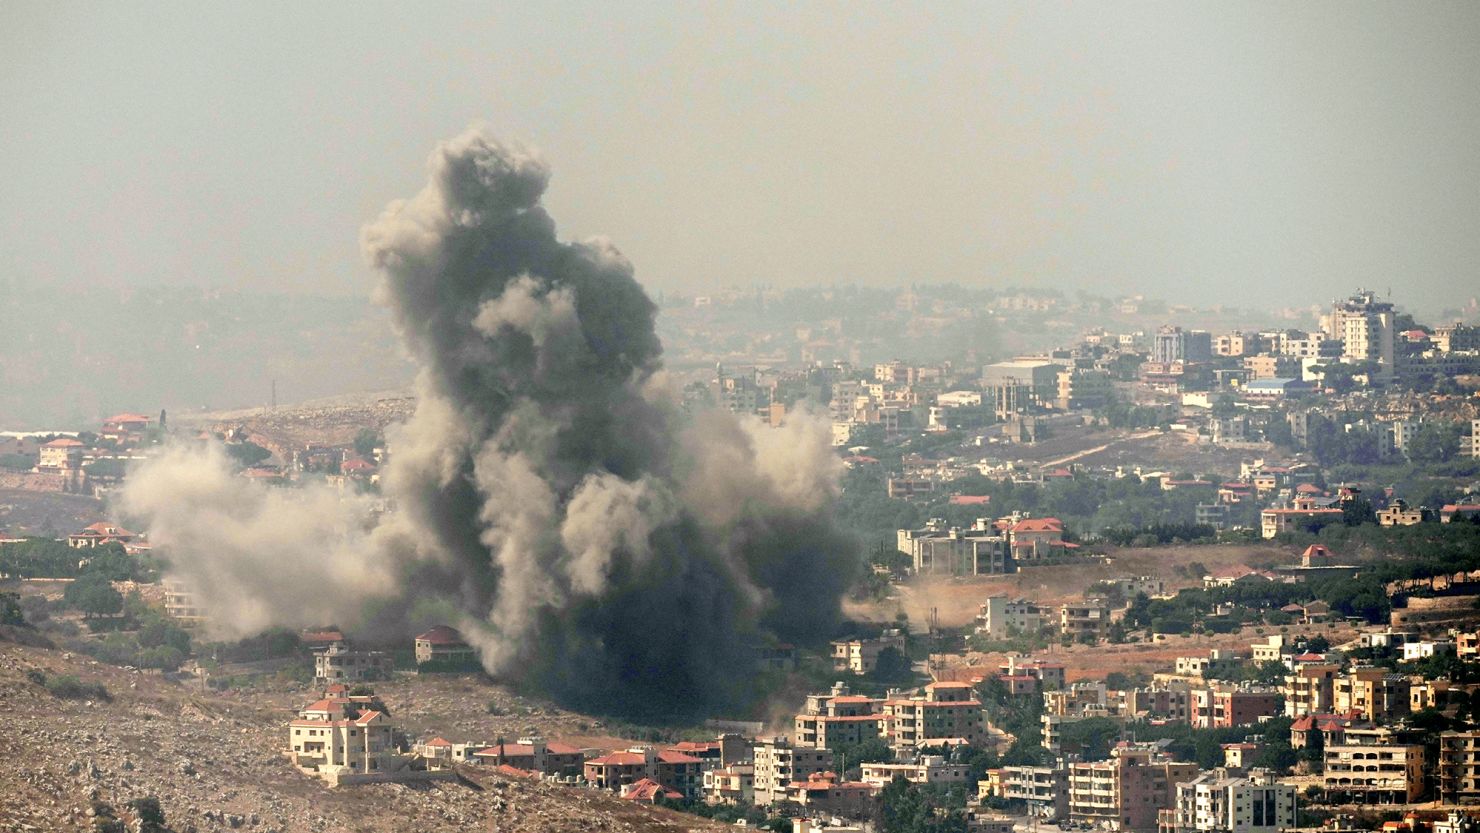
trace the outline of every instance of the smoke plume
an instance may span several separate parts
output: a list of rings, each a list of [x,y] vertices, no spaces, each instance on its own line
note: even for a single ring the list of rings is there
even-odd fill
[[[840,472],[823,423],[800,413],[778,430],[722,411],[683,417],[661,369],[654,306],[634,279],[632,265],[606,241],[562,242],[540,202],[551,174],[539,156],[474,129],[440,145],[429,161],[430,182],[412,199],[394,202],[362,232],[362,249],[384,277],[378,292],[407,348],[420,364],[416,414],[387,433],[390,455],[381,484],[394,509],[370,525],[366,508],[312,488],[273,492],[232,476],[218,451],[174,451],[144,465],[123,490],[121,510],[144,521],[181,576],[197,587],[221,627],[240,635],[270,624],[340,623],[401,634],[449,615],[474,643],[488,671],[589,706],[613,710],[713,703],[749,671],[751,650],[771,640],[808,642],[827,635],[857,560],[853,542],[830,518]]]

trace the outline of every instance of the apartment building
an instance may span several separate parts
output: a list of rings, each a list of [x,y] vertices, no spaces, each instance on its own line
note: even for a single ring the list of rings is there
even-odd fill
[[[1436,774],[1438,799],[1445,804],[1480,804],[1480,730],[1443,732],[1439,737],[1438,765]]]
[[[1322,784],[1329,800],[1335,803],[1374,804],[1405,804],[1415,802],[1424,793],[1424,747],[1419,744],[1383,742],[1373,743],[1327,745],[1324,751],[1324,772]]]
[[[1393,673],[1386,668],[1370,667],[1359,667],[1333,680],[1333,707],[1336,712],[1356,715],[1368,721],[1383,723],[1409,714],[1411,702],[1411,682],[1408,677]]]
[[[1170,757],[1151,749],[1123,743],[1112,750],[1109,760],[1094,762],[1077,762],[1069,764],[1069,819],[1111,830],[1148,832],[1157,830],[1158,811],[1172,808],[1176,801],[1176,785],[1198,776],[1196,763],[1172,761]]]
[[[1310,663],[1297,666],[1285,679],[1282,692],[1285,699],[1285,715],[1293,718],[1311,714],[1325,714],[1334,711],[1335,680],[1340,670],[1339,666],[1325,663]]]
[[[851,694],[847,686],[840,682],[835,684],[829,693],[809,695],[801,712],[794,717],[794,740],[799,747],[832,749],[844,745],[853,745],[885,735],[885,717],[882,711],[884,700]]]
[[[1111,612],[1107,602],[1102,599],[1088,599],[1081,602],[1063,604],[1059,611],[1059,628],[1061,635],[1078,641],[1097,642],[1105,638],[1108,634],[1110,624]]]
[[[582,776],[586,755],[581,749],[571,745],[557,742],[548,742],[540,736],[526,736],[518,739],[517,743],[503,743],[480,749],[472,754],[476,762],[496,766],[509,766],[530,772],[568,777]]]
[[[1177,833],[1278,833],[1296,826],[1296,791],[1293,785],[1280,784],[1270,773],[1257,770],[1244,777],[1233,776],[1225,769],[1220,768],[1200,775],[1191,780],[1177,785],[1173,830]]]
[[[940,519],[933,519],[921,530],[897,530],[898,549],[911,558],[913,572],[918,575],[946,575],[955,576],[1001,574],[1013,572],[1013,562],[1008,537],[1000,533],[988,519],[978,519],[971,528],[946,527]]]
[[[1277,690],[1253,689],[1214,689],[1211,694],[1211,714],[1208,723],[1211,728],[1228,728],[1253,725],[1265,718],[1274,716],[1280,712],[1281,695]]]
[[[977,747],[985,747],[988,739],[981,702],[976,699],[971,684],[956,682],[937,682],[925,686],[923,694],[908,698],[887,699],[883,704],[886,736],[897,753],[906,753],[919,748],[952,741],[962,742]]]
[[[966,784],[969,767],[962,763],[950,763],[942,755],[924,755],[915,763],[865,763],[861,765],[860,781],[881,790],[897,777],[902,777],[909,782],[919,784]]]
[[[1068,771],[1063,765],[1055,766],[1011,766],[989,771],[988,777],[979,784],[981,798],[996,797],[1011,801],[1022,801],[1026,806],[1028,815],[1049,821],[1067,818],[1069,806]]]
[[[753,764],[742,764],[739,763],[704,771],[702,777],[702,787],[706,803],[712,805],[749,806],[754,803],[754,782],[755,768]]]
[[[1053,610],[1024,599],[1014,599],[1004,596],[989,597],[981,606],[976,621],[975,633],[990,638],[1005,638],[1015,634],[1034,634],[1053,621]]]
[[[833,751],[823,748],[812,748],[796,746],[788,738],[759,738],[753,749],[753,787],[754,803],[759,806],[767,806],[786,799],[787,788],[793,781],[805,781],[809,775],[830,770],[834,765]]]

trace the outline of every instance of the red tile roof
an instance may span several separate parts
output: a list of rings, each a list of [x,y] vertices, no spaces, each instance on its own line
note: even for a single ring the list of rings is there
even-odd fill
[[[501,753],[506,757],[533,756],[533,746],[529,744],[507,744],[497,745],[476,751],[474,755],[482,757],[498,757]],[[579,754],[581,750],[577,747],[562,743],[554,742],[549,742],[544,746],[549,754],[562,755]]]
[[[655,802],[658,797],[676,800],[682,798],[682,794],[666,787],[653,780],[645,778],[631,784],[621,797],[627,800],[647,802]]]

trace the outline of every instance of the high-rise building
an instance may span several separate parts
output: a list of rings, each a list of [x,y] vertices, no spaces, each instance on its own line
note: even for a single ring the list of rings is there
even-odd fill
[[[1395,314],[1393,303],[1376,300],[1376,294],[1368,290],[1360,290],[1348,299],[1335,302],[1330,313],[1321,318],[1321,329],[1329,339],[1340,339],[1343,344],[1342,359],[1346,362],[1375,362],[1379,366],[1378,379],[1390,381],[1394,374]]]
[[[1294,785],[1280,784],[1269,773],[1259,770],[1252,771],[1248,777],[1234,777],[1221,768],[1203,774],[1192,780],[1177,785],[1174,833],[1273,833],[1295,827],[1296,811],[1296,794]]]

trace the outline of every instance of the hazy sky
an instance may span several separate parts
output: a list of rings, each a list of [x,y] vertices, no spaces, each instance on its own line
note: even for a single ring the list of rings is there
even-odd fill
[[[969,282],[1084,287],[1245,304],[1313,303],[1366,284],[1420,307],[1480,292],[1480,3],[1045,3],[995,4],[519,3],[503,7],[456,3],[69,3],[0,1],[0,278],[9,273],[70,286],[188,283],[363,293],[373,280],[358,255],[357,230],[389,200],[418,190],[431,146],[476,120],[543,149],[556,171],[548,202],[566,236],[610,235],[651,289],[702,291],[725,284]]]

